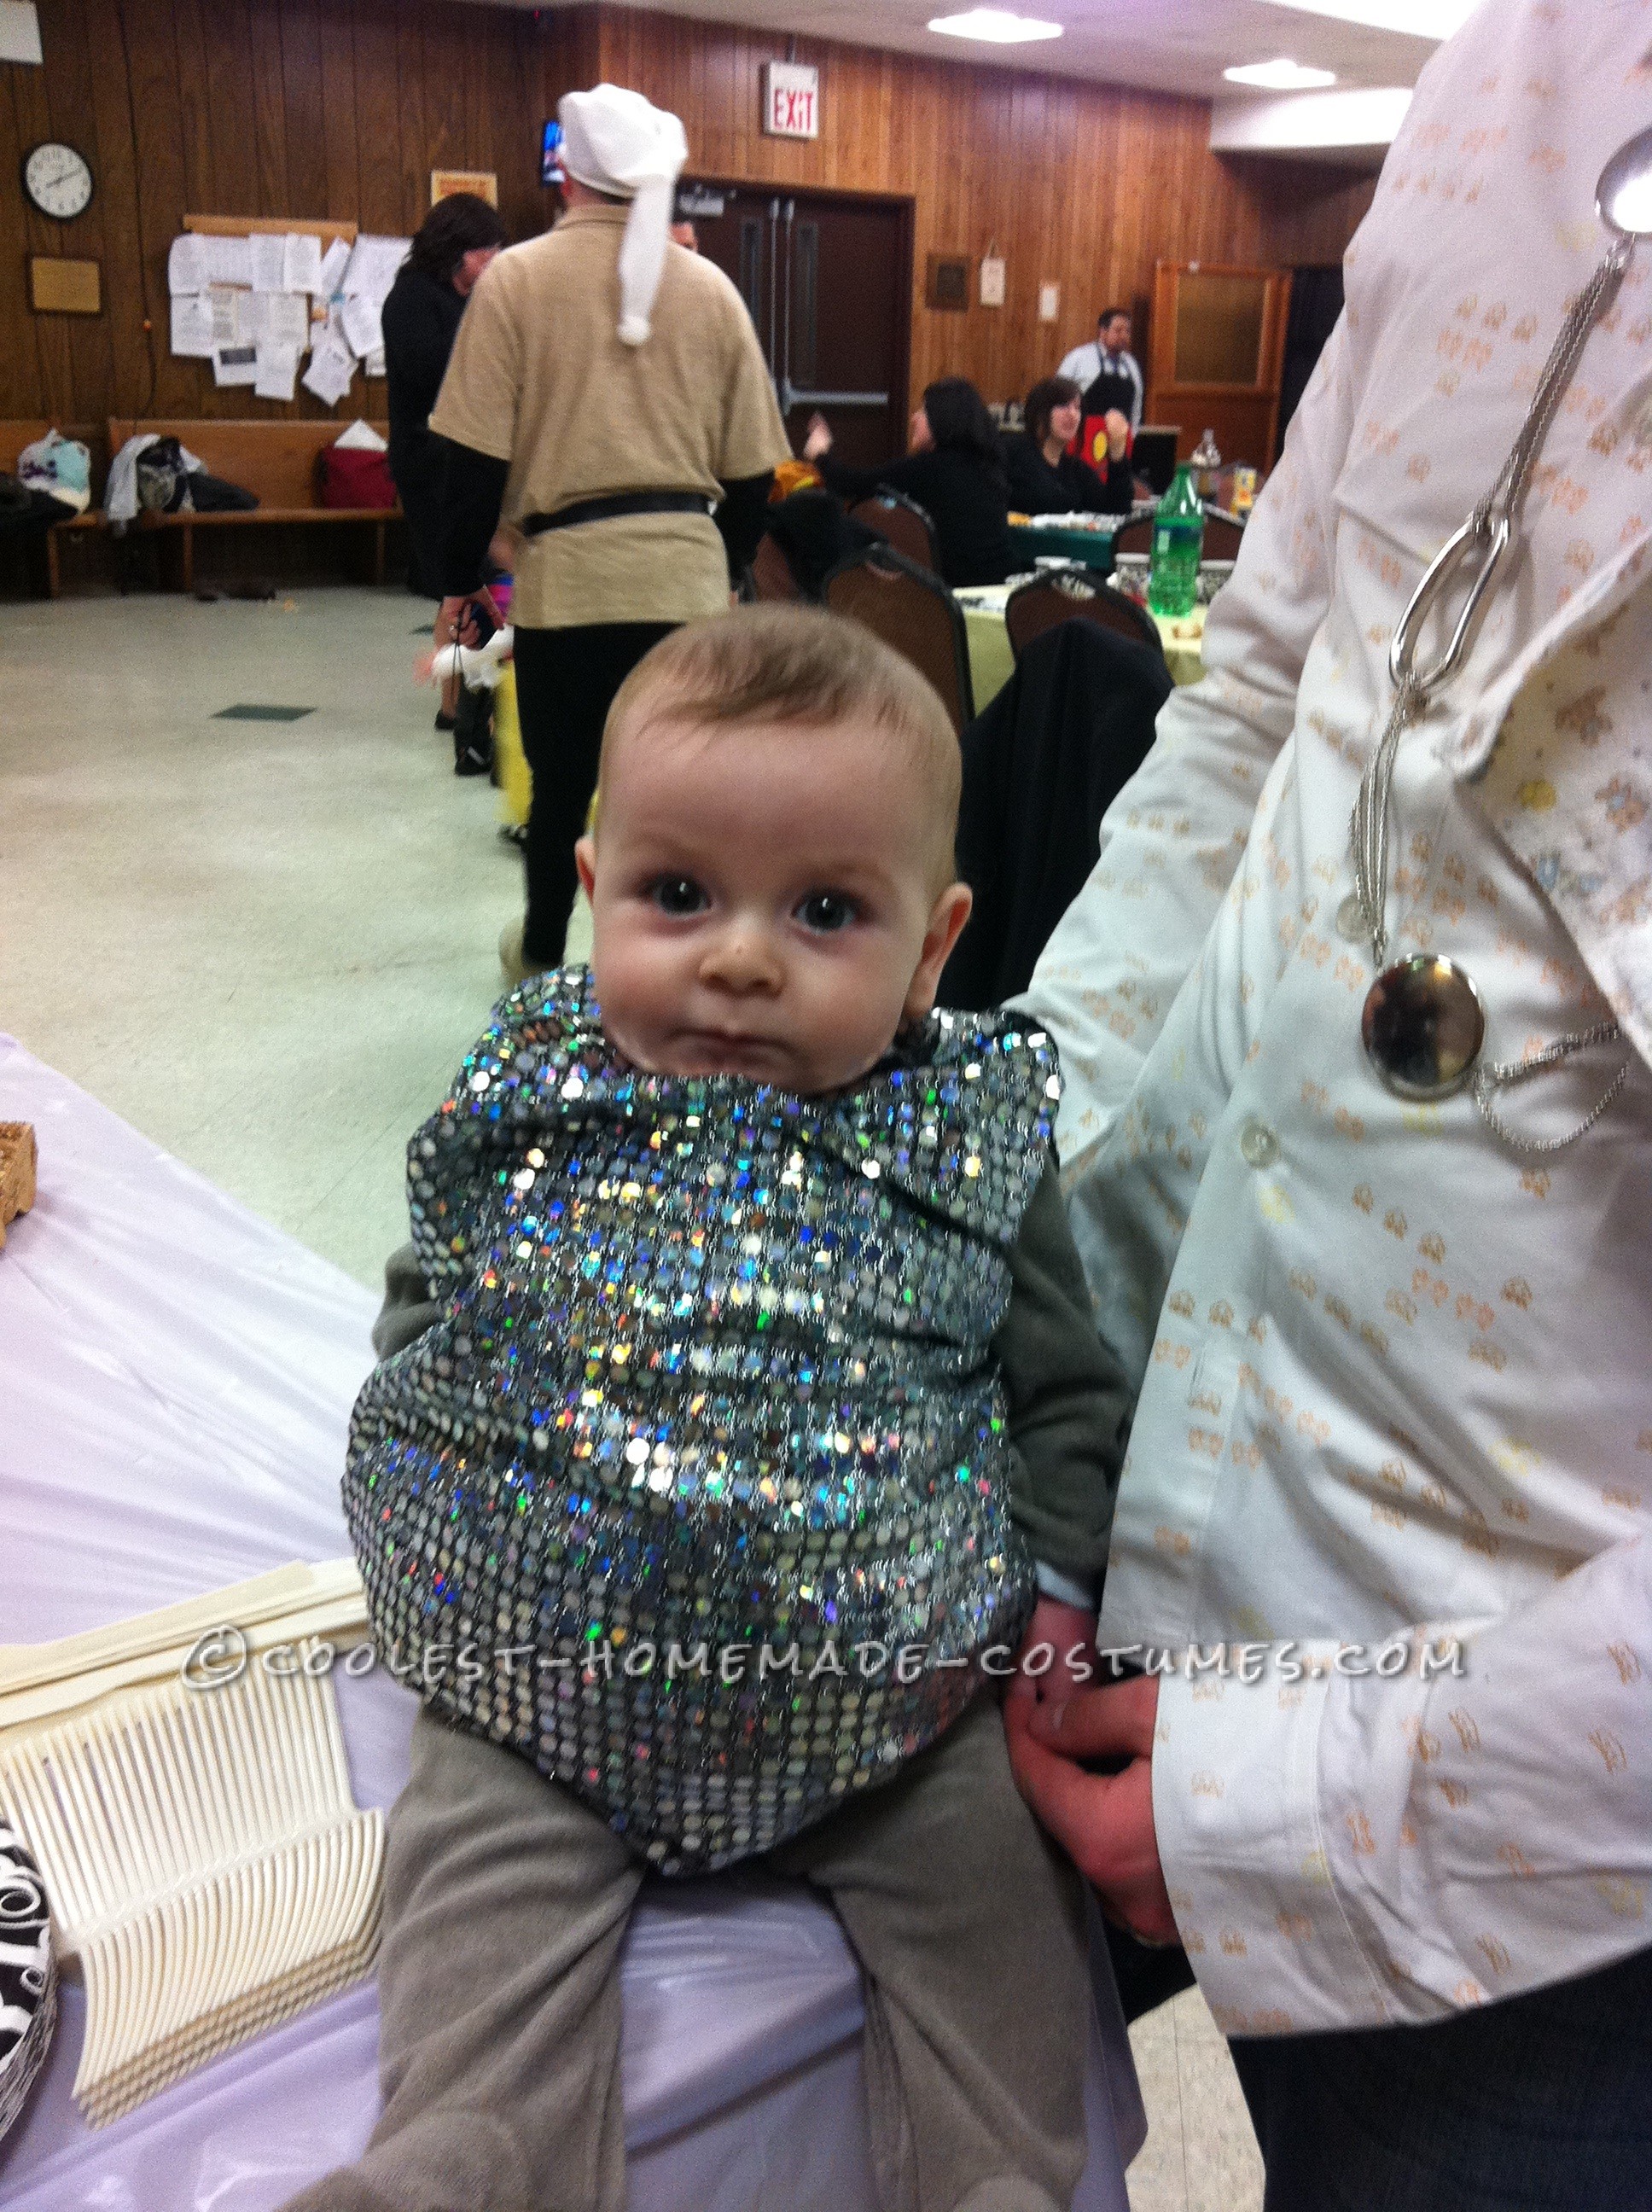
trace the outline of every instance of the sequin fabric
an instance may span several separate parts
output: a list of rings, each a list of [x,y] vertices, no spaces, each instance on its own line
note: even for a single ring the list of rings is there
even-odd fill
[[[344,1498],[381,1650],[440,1711],[521,1753],[592,1806],[663,1872],[704,1871],[769,1848],[896,1769],[945,1729],[981,1686],[981,1651],[1015,1643],[1032,1601],[1029,1565],[1010,1519],[1005,1406],[988,1347],[1010,1297],[1009,1253],[1045,1163],[1060,1084],[1054,1047],[1010,1016],[933,1014],[854,1091],[809,1099],[737,1079],[655,1077],[630,1068],[607,1045],[585,969],[539,977],[503,1002],[444,1103],[409,1146],[414,1244],[444,1318],[369,1378],[354,1412]]]

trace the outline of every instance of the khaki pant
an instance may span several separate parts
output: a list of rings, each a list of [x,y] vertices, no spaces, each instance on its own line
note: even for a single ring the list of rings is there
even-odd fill
[[[636,1856],[598,1818],[517,1757],[421,1713],[415,1728],[411,1778],[390,1820],[380,1993],[383,2115],[362,2160],[294,2198],[286,2212],[624,2212],[619,1951],[645,1870]],[[885,2212],[1050,2212],[1067,2206],[1086,2159],[1081,2087],[1090,2002],[1081,1887],[1015,1793],[995,1701],[980,1697],[946,1736],[890,1782],[845,1808],[761,1863],[827,1892],[860,1963],[865,1981],[865,2067],[876,2179]]]

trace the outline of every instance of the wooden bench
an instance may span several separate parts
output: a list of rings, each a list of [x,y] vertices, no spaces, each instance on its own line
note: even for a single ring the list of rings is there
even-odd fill
[[[356,508],[325,507],[319,497],[319,455],[336,441],[343,426],[335,421],[252,420],[131,420],[111,418],[108,423],[111,457],[135,434],[175,437],[215,475],[257,495],[261,505],[254,510],[198,514],[141,511],[131,529],[173,534],[179,547],[179,585],[185,592],[194,589],[194,535],[197,530],[278,525],[371,526],[373,532],[373,580],[382,584],[385,571],[386,525],[400,516],[399,506]],[[387,436],[387,423],[373,424],[380,436]]]
[[[41,525],[40,536],[44,554],[44,585],[46,595],[55,599],[60,593],[59,533],[67,531],[100,528],[105,519],[94,505],[80,514],[65,514],[62,520]],[[0,419],[0,471],[15,475],[22,449],[44,439],[54,425],[44,420]],[[102,430],[90,431],[86,425],[60,426],[64,435],[87,444],[92,454],[92,484],[94,501],[100,492],[102,478],[106,471],[106,455],[100,457],[97,450]],[[41,580],[37,577],[33,587],[39,589]]]

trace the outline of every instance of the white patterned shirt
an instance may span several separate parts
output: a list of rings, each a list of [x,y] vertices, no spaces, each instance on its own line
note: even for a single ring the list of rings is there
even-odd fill
[[[1206,681],[1166,704],[1153,753],[1106,817],[1099,866],[1047,950],[1027,998],[1063,1051],[1063,1174],[1102,1331],[1141,1383],[1102,1615],[1102,1642],[1175,1651],[1158,1704],[1154,1820],[1178,1925],[1218,2021],[1236,2035],[1420,2021],[1593,1970],[1652,1942],[1652,988],[1646,854],[1652,847],[1652,245],[1643,245],[1549,431],[1521,542],[1461,675],[1401,746],[1394,789],[1388,957],[1431,947],[1464,964],[1486,1001],[1489,1055],[1510,1061],[1617,1012],[1629,1036],[1501,1096],[1505,1119],[1531,1137],[1564,1134],[1631,1059],[1625,1088],[1581,1142],[1540,1158],[1501,1145],[1467,1096],[1407,1106],[1381,1086],[1361,1053],[1358,1015],[1373,974],[1370,943],[1336,927],[1351,883],[1349,811],[1388,702],[1391,632],[1428,561],[1496,478],[1567,306],[1604,251],[1593,184],[1608,155],[1652,121],[1652,10],[1640,0],[1492,0],[1429,65],[1346,264],[1347,301],[1206,633]],[[1461,1638],[1461,1670],[1421,1678],[1420,1636]],[[1222,1644],[1230,1673],[1188,1671],[1184,1649]],[[1366,1666],[1403,1643],[1402,1674],[1339,1671]]]

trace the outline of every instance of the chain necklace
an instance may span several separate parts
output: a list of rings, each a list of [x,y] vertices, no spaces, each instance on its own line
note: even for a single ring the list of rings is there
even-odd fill
[[[1613,235],[1608,251],[1565,317],[1517,437],[1493,485],[1430,563],[1395,628],[1388,660],[1394,696],[1380,738],[1364,774],[1350,822],[1356,889],[1344,909],[1362,934],[1369,934],[1376,976],[1363,1007],[1360,1032],[1367,1056],[1384,1085],[1402,1097],[1440,1101],[1470,1084],[1477,1108],[1493,1133],[1521,1153],[1550,1153],[1578,1140],[1600,1119],[1627,1079],[1627,1059],[1588,1115],[1564,1137],[1529,1140],[1513,1133],[1497,1109],[1496,1094],[1593,1047],[1619,1039],[1614,1022],[1564,1036],[1526,1061],[1479,1065],[1485,1033],[1485,1008],[1474,981],[1460,964],[1442,954],[1418,954],[1387,965],[1389,817],[1396,756],[1403,738],[1455,678],[1497,576],[1515,544],[1533,468],[1589,335],[1618,291],[1637,236],[1652,234],[1652,133],[1651,130],[1627,142],[1606,164],[1597,186],[1597,212]],[[1430,666],[1417,665],[1421,631],[1449,589],[1466,586],[1462,606],[1448,641]]]

